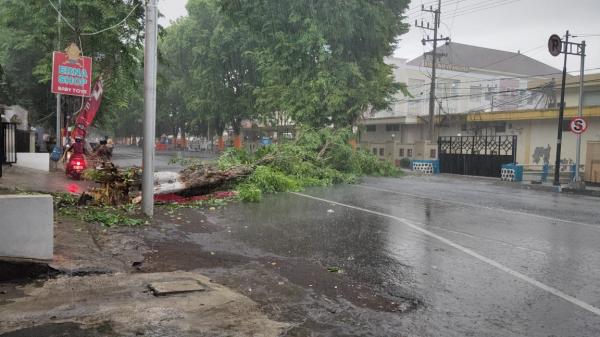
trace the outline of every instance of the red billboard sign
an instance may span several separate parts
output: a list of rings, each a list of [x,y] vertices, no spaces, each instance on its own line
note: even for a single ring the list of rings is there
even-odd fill
[[[52,93],[68,95],[89,97],[91,93],[92,63],[92,58],[80,56],[79,50],[76,46],[67,48],[67,52],[53,52],[52,84],[51,89]]]

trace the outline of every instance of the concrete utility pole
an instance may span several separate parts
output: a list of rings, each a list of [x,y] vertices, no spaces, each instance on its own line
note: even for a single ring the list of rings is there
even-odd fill
[[[585,48],[585,42],[579,43],[569,42],[569,37],[571,37],[567,29],[565,37],[565,41],[562,41],[558,35],[552,35],[549,40],[548,44],[551,55],[556,56],[562,53],[564,54],[564,62],[562,78],[561,95],[558,124],[558,131],[556,155],[554,178],[553,185],[556,186],[560,186],[560,176],[561,154],[562,139],[565,102],[565,97],[567,58],[568,54],[579,56],[582,58],[581,68],[580,91],[579,114],[582,115],[583,97],[583,79]],[[578,137],[577,162],[576,167],[576,179],[579,179],[579,161],[580,137]]]
[[[144,67],[144,108],[143,131],[143,164],[142,187],[142,208],[144,213],[148,216],[153,216],[154,206],[154,152],[156,105],[156,88],[157,66],[157,13],[156,0],[148,0],[146,5],[145,26]]]
[[[580,46],[581,56],[580,74],[579,89],[579,99],[578,116],[582,117],[583,113],[584,85],[584,74],[585,56],[586,42],[582,41]],[[577,134],[576,153],[576,161],[575,176],[574,181],[577,188],[584,188],[580,175],[580,163],[581,155],[580,157],[581,147],[581,134]]]
[[[553,186],[560,186],[560,176],[561,154],[562,136],[563,130],[563,126],[565,99],[565,90],[567,66],[567,57],[568,55],[567,50],[569,37],[570,35],[567,29],[563,50],[564,56],[564,62],[562,78],[561,94],[561,98],[559,112],[558,129],[557,144],[555,166],[554,179]]]
[[[61,115],[62,111],[61,98],[61,94],[56,94],[56,146],[60,149],[62,144],[61,143]],[[59,0],[58,5],[59,12],[58,15],[58,35],[57,50],[61,51],[61,16],[60,12],[61,8],[62,0]]]
[[[426,26],[421,22],[420,26],[415,19],[415,26],[424,29],[433,30],[434,34],[433,40],[428,37],[422,40],[422,44],[424,45],[428,42],[433,42],[432,61],[432,72],[430,88],[429,107],[429,117],[428,140],[433,142],[435,125],[434,121],[435,107],[435,97],[436,75],[437,47],[437,41],[449,41],[449,37],[437,39],[441,18],[441,0],[438,0],[438,5],[436,10],[431,7],[427,10],[422,4],[422,11],[429,12],[434,14],[434,22],[432,29],[428,22]]]

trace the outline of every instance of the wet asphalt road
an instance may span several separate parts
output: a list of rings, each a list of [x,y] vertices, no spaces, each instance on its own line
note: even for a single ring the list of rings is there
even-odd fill
[[[203,160],[213,159],[215,155],[210,153],[204,152],[176,151],[155,151],[155,171],[178,171],[182,169],[182,166],[176,163],[169,163],[172,159],[177,157],[190,158],[197,158]],[[117,145],[114,150],[112,161],[118,166],[123,167],[142,166],[142,147]]]
[[[420,303],[417,309],[393,315],[365,310],[356,319],[371,323],[368,335],[387,336],[574,336],[600,336],[600,199],[518,189],[498,184],[492,180],[455,177],[409,177],[399,179],[367,178],[362,185],[312,189],[298,194],[280,194],[268,196],[260,204],[233,204],[214,221],[230,228],[227,232],[212,234],[212,246],[202,235],[196,238],[207,249],[232,250],[232,241],[271,255],[319,262],[324,266],[341,266],[347,278],[368,286],[391,298],[414,298]],[[365,335],[366,331],[358,330],[353,335]]]

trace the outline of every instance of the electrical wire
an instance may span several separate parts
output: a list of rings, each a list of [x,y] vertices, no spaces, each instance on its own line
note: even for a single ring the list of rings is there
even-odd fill
[[[106,28],[102,29],[101,30],[89,33],[78,33],[77,30],[69,21],[66,17],[64,17],[60,10],[56,7],[52,0],[47,0],[50,4],[58,14],[73,31],[79,35],[85,36],[89,36],[96,35],[115,28],[121,25],[132,15],[135,10],[139,5],[140,4],[136,4],[132,10],[120,21],[118,23]]]
[[[459,94],[447,96],[439,97],[440,98],[448,99],[451,98],[472,97],[490,95],[496,95],[510,93],[521,92],[534,91],[539,89],[550,88],[560,88],[562,84],[557,83],[553,86],[549,86],[546,84],[525,89],[515,89],[503,90],[491,92],[484,92],[477,94]],[[405,98],[395,101],[400,103],[403,102],[412,102],[425,101],[430,99],[427,97],[421,99]],[[583,81],[583,83],[596,83],[600,84],[600,79],[591,80]]]
[[[134,11],[138,8],[139,4],[136,4],[132,10],[128,13],[126,17],[125,17],[118,23],[114,25],[98,31],[91,33],[82,33],[81,35],[85,36],[89,36],[96,35],[115,28],[121,25],[132,15]]]
[[[533,75],[529,75],[510,77],[494,78],[477,80],[461,81],[460,84],[467,83],[472,83],[491,82],[500,80],[515,79],[522,79],[538,77],[546,77],[552,75],[558,75],[563,73],[561,72],[557,72],[555,73],[539,74]],[[426,86],[430,85],[430,82],[422,85],[407,86],[407,88]],[[584,71],[600,70],[600,66],[595,68],[588,68]],[[574,70],[572,71],[567,71],[567,73],[579,73],[581,70]],[[456,78],[457,76],[445,78],[441,78],[445,80]]]
[[[66,17],[64,17],[60,10],[57,8],[51,0],[48,0],[48,1],[50,4],[58,14],[71,29],[75,32],[76,32],[76,30]]]
[[[486,6],[485,6],[474,8],[473,7],[471,11],[466,10],[455,15],[455,17],[457,17],[478,12],[489,9],[510,4],[517,2],[522,0],[509,0],[511,1],[507,1],[498,3],[491,3]]]

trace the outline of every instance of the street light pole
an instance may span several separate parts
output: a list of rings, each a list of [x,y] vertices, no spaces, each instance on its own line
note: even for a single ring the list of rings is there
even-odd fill
[[[156,112],[156,88],[157,66],[157,15],[156,0],[148,0],[146,5],[145,26],[144,67],[144,109],[143,132],[143,164],[142,187],[142,208],[145,215],[152,217],[154,212],[154,151]]]

